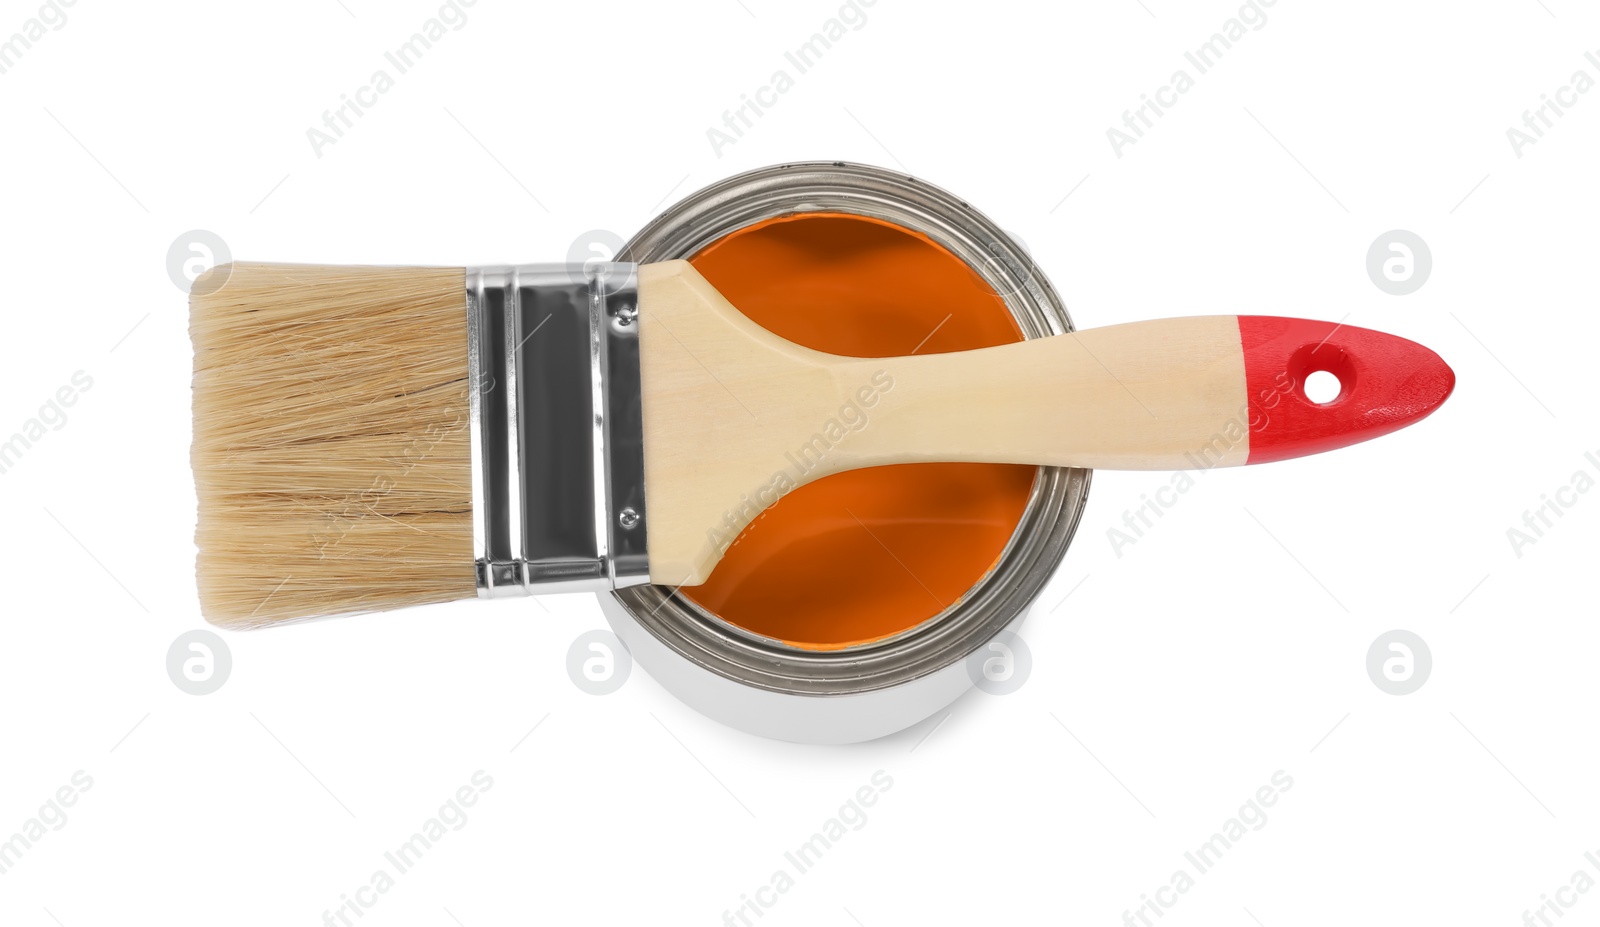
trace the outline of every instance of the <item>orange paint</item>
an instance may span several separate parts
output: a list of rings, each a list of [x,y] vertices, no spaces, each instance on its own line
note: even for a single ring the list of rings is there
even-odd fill
[[[1037,473],[1032,466],[976,464],[913,464],[843,472],[794,489],[745,529],[704,584],[681,593],[723,619],[748,630],[810,649],[834,649],[885,638],[921,624],[961,598],[992,569],[1019,522]],[[749,318],[780,336],[816,350],[861,357],[964,350],[1019,341],[1023,336],[1002,301],[962,260],[924,236],[875,219],[840,214],[806,214],[769,220],[732,233],[691,258],[692,265]]]

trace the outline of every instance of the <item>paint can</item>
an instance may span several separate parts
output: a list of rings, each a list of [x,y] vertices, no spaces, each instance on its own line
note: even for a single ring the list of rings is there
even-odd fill
[[[882,737],[926,719],[974,687],[974,669],[998,635],[1018,629],[1066,551],[1087,498],[1089,470],[1039,467],[1019,521],[992,568],[955,602],[920,624],[879,640],[826,650],[801,647],[730,624],[671,586],[643,585],[598,594],[604,615],[635,661],[678,698],[715,720],[760,736],[805,743],[851,743]],[[1002,301],[1024,338],[1038,338],[1072,331],[1071,319],[1055,291],[1018,241],[959,198],[915,178],[873,167],[839,162],[812,162],[762,168],[713,184],[672,206],[633,238],[616,259],[641,263],[688,258],[737,231],[780,217],[818,213],[859,216],[888,223],[929,239],[963,261]]]

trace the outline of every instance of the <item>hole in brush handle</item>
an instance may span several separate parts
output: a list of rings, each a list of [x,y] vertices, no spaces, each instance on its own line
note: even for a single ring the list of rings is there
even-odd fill
[[[1454,372],[1437,354],[1422,345],[1394,335],[1333,322],[1265,316],[1239,316],[1238,320],[1251,416],[1249,464],[1270,462],[1326,451],[1378,437],[1423,419],[1439,407],[1454,389]],[[1320,403],[1308,397],[1304,384],[1311,374],[1322,371],[1333,374],[1341,383],[1337,396]]]

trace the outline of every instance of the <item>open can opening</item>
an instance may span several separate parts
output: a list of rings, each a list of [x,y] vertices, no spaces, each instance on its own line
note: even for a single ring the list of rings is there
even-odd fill
[[[608,622],[636,660],[675,695],[708,716],[747,732],[796,742],[849,743],[885,736],[933,715],[974,685],[973,660],[997,634],[1017,629],[1064,554],[1084,505],[1091,472],[1079,469],[924,463],[840,473],[791,489],[783,469],[760,491],[776,499],[767,514],[725,542],[727,554],[708,584],[696,587],[638,586],[598,595]],[[967,349],[1072,331],[1071,321],[1057,294],[1020,245],[981,214],[945,191],[904,175],[862,165],[822,162],[769,167],[728,179],[677,202],[636,236],[617,259],[642,263],[686,258],[755,322],[798,344],[832,353],[867,357]],[[862,401],[819,425],[817,440],[784,456],[797,476],[853,429],[870,427],[871,406],[892,384],[863,384]]]

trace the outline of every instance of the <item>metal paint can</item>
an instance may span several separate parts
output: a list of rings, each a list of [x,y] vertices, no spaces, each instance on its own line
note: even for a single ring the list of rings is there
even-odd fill
[[[1082,512],[1091,478],[1088,469],[1039,468],[1024,514],[994,568],[956,602],[930,620],[886,639],[836,650],[805,650],[728,623],[667,586],[643,585],[598,594],[607,621],[639,665],[689,706],[736,729],[782,740],[811,743],[851,743],[892,734],[935,714],[975,685],[971,665],[1002,632],[1016,632],[1063,557]],[[1058,295],[1023,248],[993,222],[954,195],[904,174],[841,161],[781,165],[747,172],[694,193],[667,210],[633,238],[616,259],[638,263],[687,258],[735,231],[779,216],[810,213],[846,213],[888,222],[928,237],[964,261],[1003,301],[1026,339],[1071,332],[1072,322]]]

